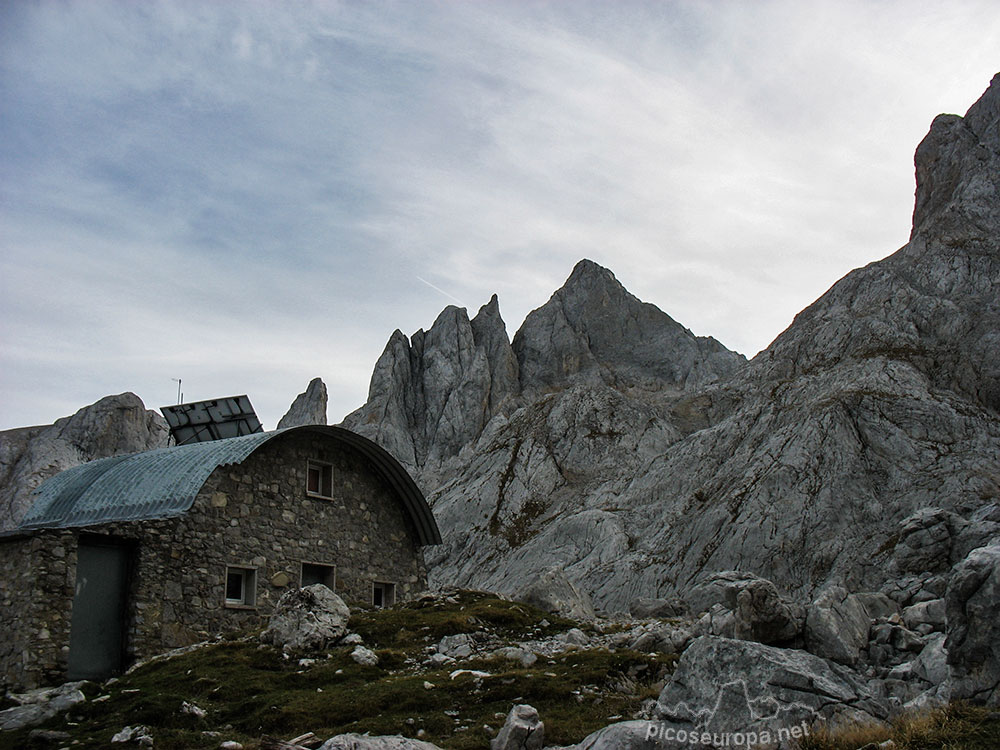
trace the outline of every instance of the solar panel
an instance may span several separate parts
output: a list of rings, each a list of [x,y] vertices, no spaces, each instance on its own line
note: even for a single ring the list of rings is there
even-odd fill
[[[177,445],[211,441],[263,432],[263,428],[247,396],[241,395],[217,399],[170,406],[165,406],[160,408],[169,425],[171,434],[174,438]]]

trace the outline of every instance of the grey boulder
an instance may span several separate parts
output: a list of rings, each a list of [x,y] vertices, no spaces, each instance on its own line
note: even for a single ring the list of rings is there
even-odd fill
[[[544,746],[544,724],[539,718],[537,710],[532,706],[525,704],[514,705],[509,713],[503,726],[497,736],[491,742],[490,746],[491,750],[541,750]]]
[[[806,648],[813,654],[847,665],[854,665],[869,644],[869,633],[873,619],[895,611],[895,605],[885,594],[849,594],[840,586],[830,586],[823,590],[817,598],[808,608],[805,627]]]
[[[596,615],[588,595],[571,581],[560,567],[554,566],[541,572],[537,578],[520,591],[516,598],[550,613],[573,619],[594,619]]]
[[[340,597],[323,584],[314,584],[303,588],[286,591],[279,599],[271,616],[268,626],[261,635],[262,643],[274,645],[287,652],[311,651],[323,649],[345,635],[350,614],[350,610]]]
[[[671,679],[658,698],[656,712],[658,718],[703,731],[714,732],[768,732],[775,736],[796,726],[808,726],[818,721],[851,722],[883,720],[888,714],[888,706],[872,694],[861,678],[850,670],[803,651],[777,648],[754,642],[702,635],[683,652]]]
[[[86,698],[80,689],[86,682],[69,682],[55,688],[45,688],[21,694],[7,694],[19,705],[0,711],[0,730],[9,731],[36,726],[79,703],[85,702]]]
[[[981,702],[993,706],[1000,705],[1000,619],[996,616],[1000,608],[1000,542],[973,550],[954,570],[946,592],[947,631],[946,649],[951,670],[952,698]]]

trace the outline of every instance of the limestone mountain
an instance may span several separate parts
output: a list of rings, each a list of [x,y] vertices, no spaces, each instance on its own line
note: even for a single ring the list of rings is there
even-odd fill
[[[715,339],[695,336],[654,305],[642,302],[631,294],[617,281],[612,272],[588,260],[578,262],[566,283],[545,305],[529,314],[514,338],[513,347],[520,369],[519,380],[523,393],[534,394],[576,383],[611,385],[619,390],[639,389],[656,391],[703,384],[728,376],[745,363],[745,358],[727,349]]]
[[[408,340],[399,330],[393,333],[372,375],[368,404],[345,418],[344,425],[380,442],[412,469],[425,475],[443,468],[445,463],[480,437],[495,417],[501,421],[550,392],[574,386],[606,386],[617,391],[676,395],[685,389],[725,378],[745,364],[745,358],[710,338],[697,337],[651,304],[641,302],[620,284],[610,270],[584,259],[547,303],[529,314],[511,344],[494,295],[470,322],[465,309],[447,306],[427,332],[419,330]]]
[[[165,420],[158,412],[146,409],[140,398],[131,392],[105,397],[70,416],[59,419],[53,424],[0,431],[0,531],[11,529],[18,524],[32,502],[31,492],[45,480],[64,470],[95,459],[128,454],[164,447],[170,444],[169,429]],[[278,427],[289,427],[307,424],[325,424],[327,395],[325,384],[317,377],[295,400]]]
[[[19,522],[31,503],[30,493],[44,480],[66,469],[91,460],[166,446],[169,438],[168,426],[162,416],[145,408],[141,400],[133,392],[105,397],[67,417],[61,418],[51,425],[20,428],[0,432],[0,530],[12,528]]]
[[[651,305],[644,305],[620,286],[609,271],[584,260],[547,304],[528,316],[509,349],[481,344],[463,310],[448,308],[427,334],[394,334],[373,375],[369,402],[346,420],[407,461],[429,495],[446,542],[431,555],[433,582],[511,592],[549,565],[560,565],[606,609],[624,608],[633,599],[684,592],[708,572],[731,569],[753,571],[802,596],[831,581],[855,590],[876,588],[902,572],[892,566],[894,540],[902,522],[920,509],[972,522],[1000,519],[1000,366],[1000,76],[965,116],[939,116],[916,152],[916,204],[910,241],[893,255],[849,274],[801,314],[773,344],[747,364],[712,339],[698,339]],[[510,363],[510,350],[516,358],[516,389],[509,374],[494,387],[495,364]],[[495,315],[491,341],[506,342]]]

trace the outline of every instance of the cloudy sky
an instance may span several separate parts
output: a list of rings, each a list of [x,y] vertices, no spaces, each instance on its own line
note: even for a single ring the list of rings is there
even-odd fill
[[[108,394],[133,390],[152,408],[175,402],[178,377],[188,401],[246,392],[269,429],[314,375],[329,384],[331,423],[364,402],[372,367],[392,331],[427,328],[447,303],[476,310],[496,292],[510,334],[563,283],[577,260],[586,256],[612,269],[626,287],[693,330],[750,356],[767,345],[799,311],[849,270],[892,253],[907,240],[913,193],[912,152],[938,112],[964,113],[1000,68],[1000,17],[995,0],[940,2],[642,2],[638,0],[321,2],[40,2],[0,4],[0,428],[48,423]]]

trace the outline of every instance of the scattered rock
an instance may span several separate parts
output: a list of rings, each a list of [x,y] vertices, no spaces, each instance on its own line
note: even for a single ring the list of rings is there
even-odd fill
[[[666,739],[675,737],[677,730],[687,731],[690,726],[663,721],[634,720],[609,725],[589,735],[578,744],[564,750],[649,750],[653,748],[673,748]],[[678,743],[676,747],[686,747],[685,743]],[[671,734],[667,734],[668,729],[674,730]]]
[[[541,750],[544,745],[544,725],[534,707],[524,704],[518,704],[513,707],[507,716],[504,724],[497,736],[491,742],[490,746],[491,750]]]
[[[629,606],[629,613],[634,617],[640,619],[649,619],[653,618],[660,619],[683,617],[689,614],[688,603],[680,597],[670,598],[639,598],[632,601]]]
[[[83,681],[78,681],[51,688],[43,688],[19,694],[9,694],[10,698],[21,705],[16,706],[0,711],[0,730],[8,731],[36,726],[86,700],[85,696],[80,688],[87,683]]]
[[[180,711],[182,714],[191,715],[197,718],[204,718],[207,716],[207,712],[203,709],[194,704],[193,704],[186,701],[182,702]]]
[[[551,613],[578,620],[593,620],[596,616],[590,598],[585,592],[570,581],[561,567],[553,566],[541,572],[536,579],[525,587],[516,598]]]
[[[320,746],[317,750],[442,750],[437,746],[421,740],[407,738],[399,735],[391,736],[371,736],[352,733],[335,736],[329,739]]]
[[[848,665],[855,664],[868,644],[872,617],[866,603],[875,611],[882,612],[892,609],[889,599],[883,595],[866,594],[865,598],[851,594],[838,585],[825,588],[807,610],[805,633],[806,648],[812,653]]]
[[[537,655],[530,650],[520,646],[507,646],[499,649],[493,652],[493,656],[508,659],[519,662],[523,667],[529,667],[536,663],[538,659]]]
[[[279,647],[286,652],[296,652],[321,650],[334,643],[345,634],[350,614],[349,608],[339,597],[323,584],[314,584],[300,589],[291,589],[282,594],[275,606],[267,628],[261,635],[261,642]]]
[[[363,666],[376,666],[379,661],[378,656],[371,650],[361,645],[357,645],[350,655],[351,659]]]
[[[583,631],[578,628],[572,628],[565,633],[560,635],[560,639],[566,643],[572,645],[585,646],[590,643],[590,639]]]
[[[154,741],[150,729],[142,724],[135,726],[127,726],[117,733],[111,739],[111,743],[133,743],[141,747],[153,747]]]
[[[788,643],[799,635],[805,618],[805,613],[802,607],[782,598],[774,584],[767,580],[759,578],[748,582],[738,588],[734,613],[734,632],[736,638],[755,641],[767,644]]]
[[[445,636],[439,641],[436,647],[439,654],[455,659],[460,659],[467,658],[473,654],[475,649],[475,644],[471,635],[463,633],[453,635]]]
[[[914,630],[923,625],[928,625],[934,631],[944,631],[946,624],[946,607],[944,599],[939,598],[915,604],[905,608],[901,614],[903,621],[909,629]]]

